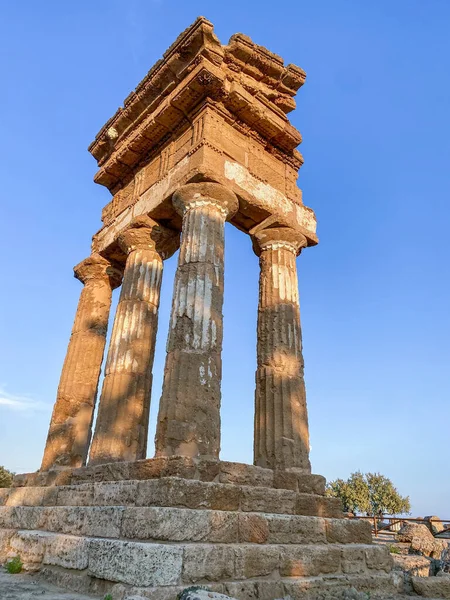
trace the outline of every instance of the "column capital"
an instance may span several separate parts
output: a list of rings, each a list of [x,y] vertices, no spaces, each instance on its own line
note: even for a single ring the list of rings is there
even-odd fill
[[[113,290],[121,284],[123,274],[121,270],[99,254],[94,252],[92,255],[82,261],[74,267],[74,276],[85,285],[89,281],[108,279]]]
[[[189,210],[200,207],[210,207],[216,209],[223,215],[225,219],[230,219],[237,212],[239,205],[236,195],[230,190],[221,184],[210,182],[200,182],[198,183],[189,183],[179,188],[173,195],[172,201],[175,208],[179,214],[183,216]]]
[[[133,251],[138,249],[155,250],[164,260],[173,255],[179,245],[179,233],[163,226],[146,215],[136,217],[126,229],[119,233],[116,239],[120,247],[127,255]]]
[[[276,227],[274,228],[269,228],[256,231],[252,236],[253,248],[255,253],[260,256],[263,251],[273,249],[285,248],[298,256],[303,248],[307,246],[307,240],[305,236],[295,229],[288,227]]]

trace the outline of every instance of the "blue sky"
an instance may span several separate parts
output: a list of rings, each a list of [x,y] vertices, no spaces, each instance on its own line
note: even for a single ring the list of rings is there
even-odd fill
[[[299,180],[305,203],[316,211],[320,245],[304,252],[298,261],[313,470],[329,478],[346,477],[354,470],[379,471],[392,478],[402,494],[410,494],[414,515],[435,514],[450,519],[448,463],[450,410],[449,226],[450,222],[450,39],[448,35],[450,4],[447,0],[380,0],[371,3],[360,0],[287,0],[281,4],[264,1],[236,2],[123,0],[70,1],[0,0],[1,139],[0,150],[2,224],[0,240],[2,275],[0,303],[0,463],[17,471],[36,470],[40,464],[51,410],[81,286],[72,276],[72,267],[89,254],[91,236],[100,226],[101,207],[109,201],[109,192],[91,182],[97,165],[86,149],[100,128],[182,30],[201,14],[211,20],[222,43],[239,31],[306,70],[308,76],[291,119],[302,133],[305,162]],[[258,265],[247,236],[227,226],[222,432],[222,458],[251,463]],[[176,255],[166,263],[154,374],[149,455],[153,455],[153,438],[161,383]]]

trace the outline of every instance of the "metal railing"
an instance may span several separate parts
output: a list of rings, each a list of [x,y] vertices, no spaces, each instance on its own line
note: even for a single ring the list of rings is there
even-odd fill
[[[430,519],[401,517],[381,517],[383,518],[372,516],[357,516],[353,515],[351,518],[366,520],[370,520],[372,524],[372,532],[376,537],[381,532],[389,532],[394,533],[400,530],[405,524],[410,523],[422,524],[426,525],[434,537],[437,538],[450,539],[450,519]],[[443,525],[444,529],[439,532],[434,532],[431,526],[434,523],[439,523]]]

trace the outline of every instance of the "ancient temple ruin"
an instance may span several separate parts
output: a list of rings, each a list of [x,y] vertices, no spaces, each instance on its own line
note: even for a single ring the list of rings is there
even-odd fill
[[[306,248],[317,244],[315,214],[303,202],[297,179],[303,156],[296,149],[302,138],[286,117],[295,107],[294,96],[305,80],[305,72],[238,33],[222,46],[208,20],[201,18],[183,32],[96,136],[89,149],[99,165],[95,181],[111,190],[112,199],[102,212],[103,226],[93,238],[91,254],[73,269],[83,286],[59,385],[40,472],[17,476],[12,490],[0,490],[0,558],[19,552],[28,568],[40,569],[47,578],[74,589],[106,593],[122,599],[141,593],[168,600],[189,585],[198,583],[238,598],[272,599],[352,585],[362,590],[391,585],[388,549],[371,545],[370,525],[345,519],[338,499],[325,497],[325,478],[310,473],[307,409],[304,383],[296,257]],[[224,462],[219,459],[220,439],[222,312],[224,285],[224,225],[227,220],[250,237],[260,265],[254,434],[254,465]],[[159,404],[155,458],[147,459],[149,414],[160,289],[165,260],[179,250],[162,393]],[[95,427],[93,423],[113,289],[120,286],[120,299],[114,317]]]

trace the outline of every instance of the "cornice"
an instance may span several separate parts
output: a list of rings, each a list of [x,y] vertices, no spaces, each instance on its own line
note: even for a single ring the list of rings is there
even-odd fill
[[[190,123],[197,106],[208,98],[221,105],[236,121],[236,128],[248,128],[251,135],[261,137],[273,153],[281,153],[293,165],[301,165],[301,156],[295,149],[301,141],[301,135],[288,121],[286,113],[295,106],[293,97],[306,78],[304,72],[293,65],[284,66],[282,58],[255,44],[246,36],[239,34],[233,35],[227,46],[222,46],[214,33],[212,23],[201,17],[182,33],[124,102],[124,106],[104,125],[89,148],[98,163],[99,169],[94,180],[113,191],[122,185],[153,150],[164,144],[179,127]]]

